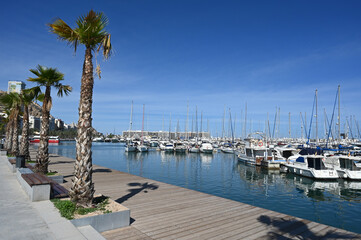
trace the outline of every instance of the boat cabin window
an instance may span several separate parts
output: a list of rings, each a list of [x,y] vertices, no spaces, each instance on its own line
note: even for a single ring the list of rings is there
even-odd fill
[[[251,157],[252,157],[252,150],[250,149],[246,149],[246,156]]]
[[[352,161],[345,159],[340,158],[339,160],[340,162],[340,167],[345,169],[352,170],[353,170],[353,161]]]
[[[321,161],[323,160],[320,158],[308,158],[307,163],[308,161],[308,166],[309,168],[313,168],[317,170],[321,170],[324,169],[323,164]]]
[[[282,152],[282,156],[287,159],[291,156],[293,156],[292,150],[285,150]]]
[[[263,156],[261,157],[265,156],[266,152],[266,150],[254,150],[254,156]],[[267,153],[268,156],[272,156],[272,150],[269,149]]]

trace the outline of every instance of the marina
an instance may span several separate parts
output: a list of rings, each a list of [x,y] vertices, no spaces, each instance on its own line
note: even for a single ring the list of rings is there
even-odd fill
[[[157,151],[155,147],[146,153],[126,153],[124,144],[118,143],[93,143],[93,158],[94,164],[154,180],[240,202],[313,221],[360,233],[360,221],[358,217],[361,213],[360,207],[361,195],[361,182],[339,179],[331,181],[318,181],[290,173],[283,174],[278,170],[269,170],[257,166],[247,165],[238,161],[236,155],[217,152],[212,154],[192,153],[177,154],[173,152]],[[65,142],[59,145],[49,145],[49,151],[54,154],[74,158],[75,154],[75,142]]]

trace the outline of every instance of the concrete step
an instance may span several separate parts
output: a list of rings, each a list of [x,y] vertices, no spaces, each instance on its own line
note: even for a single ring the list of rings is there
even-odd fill
[[[86,239],[91,240],[105,240],[105,238],[90,225],[85,225],[87,226],[78,227],[78,230],[83,234]]]

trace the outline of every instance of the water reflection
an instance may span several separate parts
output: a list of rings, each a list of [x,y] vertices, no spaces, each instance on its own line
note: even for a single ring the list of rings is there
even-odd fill
[[[331,182],[325,181],[315,181],[311,179],[291,174],[282,174],[276,170],[267,170],[259,167],[249,166],[237,161],[236,157],[231,154],[216,153],[212,154],[179,154],[153,150],[143,153],[125,152],[124,147],[119,144],[109,143],[94,143],[92,147],[94,164],[130,173],[136,175],[196,190],[265,208],[295,216],[347,229],[352,231],[361,232],[359,228],[361,221],[359,217],[361,213],[361,182],[346,181],[340,180]],[[49,151],[56,154],[75,158],[75,143],[63,143],[58,146],[50,146]]]

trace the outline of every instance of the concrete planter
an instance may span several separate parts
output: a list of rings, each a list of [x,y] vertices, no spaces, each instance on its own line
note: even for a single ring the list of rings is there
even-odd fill
[[[116,212],[109,213],[100,215],[92,216],[76,219],[70,220],[73,225],[77,227],[86,226],[86,225],[90,225],[96,230],[99,232],[102,232],[119,228],[129,226],[130,222],[130,210],[122,205],[120,203],[119,206],[120,210]],[[112,201],[114,200],[109,200]]]

